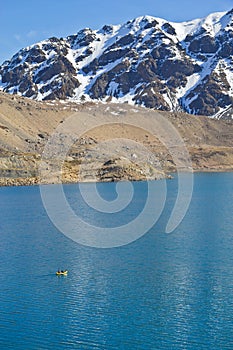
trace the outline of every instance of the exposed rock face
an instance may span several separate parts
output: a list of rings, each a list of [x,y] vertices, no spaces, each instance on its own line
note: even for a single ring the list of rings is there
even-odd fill
[[[76,76],[76,69],[67,57],[69,51],[69,46],[62,40],[55,38],[50,38],[49,40],[43,43],[35,45],[29,48],[23,49],[13,56],[12,61],[6,61],[0,69],[2,80],[2,85],[6,84],[8,86],[4,90],[11,93],[17,93],[27,97],[37,98],[38,100],[42,96],[43,99],[53,99],[57,98],[61,99],[65,99],[74,95],[74,89],[78,87],[80,84]]]
[[[220,76],[214,73],[212,73],[204,79],[203,83],[199,85],[190,92],[187,96],[188,98],[194,100],[189,104],[190,109],[193,114],[200,114],[200,112],[208,116],[212,115],[214,110],[214,114],[218,112],[219,108],[224,108],[225,106],[232,105],[232,98],[228,95],[224,93],[224,89],[230,89],[228,82],[224,73]]]
[[[86,28],[74,35],[59,39],[54,37],[19,51],[8,61],[4,62],[0,68],[1,88],[4,92],[15,93],[38,100],[71,99],[75,101],[91,100],[116,101],[142,105],[151,108],[174,111],[184,111],[194,114],[204,114],[211,116],[231,118],[230,111],[232,107],[233,99],[233,10],[226,13],[218,13],[212,14],[203,19],[180,23],[170,23],[164,20],[148,16],[140,17],[118,26],[106,25],[96,31]]]

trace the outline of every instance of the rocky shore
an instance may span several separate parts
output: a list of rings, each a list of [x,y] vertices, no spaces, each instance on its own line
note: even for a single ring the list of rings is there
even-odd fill
[[[167,144],[161,141],[161,131],[157,125],[160,115],[165,125],[164,130],[174,128],[184,144],[182,151],[179,156],[181,164],[187,150],[191,166],[184,167],[184,171],[214,172],[223,171],[233,171],[233,120],[216,120],[201,116],[194,116],[181,113],[159,112],[145,109],[124,104],[79,104],[58,102],[37,102],[23,98],[0,93],[0,186],[31,185],[42,183],[55,183],[59,182],[68,183],[101,181],[106,182],[127,180],[134,181],[159,179],[168,177],[178,169],[173,153],[177,146],[175,141],[169,142],[175,136],[171,134]],[[82,132],[66,149],[69,135],[77,126]],[[45,155],[51,138],[58,148],[55,154]],[[70,131],[66,131],[66,126],[72,117],[74,120]],[[47,164],[46,176],[41,170],[43,161]],[[146,124],[139,127],[144,117]],[[65,155],[61,156],[65,149]]]

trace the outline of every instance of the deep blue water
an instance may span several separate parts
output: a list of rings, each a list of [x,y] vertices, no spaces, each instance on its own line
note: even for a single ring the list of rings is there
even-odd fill
[[[193,198],[187,214],[178,228],[171,234],[164,234],[166,223],[176,195],[176,179],[167,181],[168,196],[165,209],[156,225],[144,236],[131,244],[117,248],[101,249],[82,246],[70,240],[58,231],[49,220],[42,204],[38,187],[0,188],[0,263],[0,349],[57,349],[199,349],[233,349],[233,172],[220,174],[195,174]],[[95,214],[81,201],[75,185],[65,185],[65,191],[72,205],[80,205],[82,214],[86,219],[99,224],[111,226],[122,220],[131,220],[142,207],[147,185],[143,183],[135,183],[135,199],[130,209],[118,218],[111,214]],[[99,190],[105,198],[113,200],[115,184],[99,184]],[[69,269],[68,277],[58,277],[54,274],[58,267]]]

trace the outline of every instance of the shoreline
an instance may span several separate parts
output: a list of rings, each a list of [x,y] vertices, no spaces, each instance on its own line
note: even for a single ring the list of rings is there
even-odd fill
[[[163,111],[149,110],[139,107],[132,108],[130,105],[102,104],[83,105],[75,111],[72,105],[58,104],[51,106],[44,102],[39,103],[14,96],[14,98],[6,94],[1,94],[0,147],[0,186],[31,186],[45,183],[52,184],[60,183],[75,184],[79,182],[89,183],[95,182],[140,181],[167,178],[182,167],[182,171],[203,172],[233,172],[233,121],[215,120],[202,116],[195,116],[182,113],[170,113]],[[74,133],[74,126],[78,125],[78,130]],[[44,150],[51,152],[45,157]],[[52,144],[48,143],[55,134]],[[72,125],[70,117],[74,118]],[[166,130],[166,136],[162,130]]]
[[[73,185],[81,183],[85,184],[98,183],[114,183],[127,181],[132,182],[158,181],[165,179],[172,180],[177,173],[178,172],[170,172],[169,174],[165,174],[165,176],[160,178],[151,178],[131,179],[123,178],[119,180],[113,180],[107,181],[102,180],[96,181],[96,179],[90,179],[86,181],[67,181],[59,182],[61,181],[42,182],[37,178],[14,178],[16,179],[8,178],[0,178],[0,188],[5,187],[20,187],[27,186],[56,185],[60,184],[65,185]],[[233,173],[233,168],[231,169],[226,168],[226,169],[221,168],[219,169],[199,169],[191,171],[192,174],[215,173]],[[180,173],[190,173],[187,171],[183,171]]]

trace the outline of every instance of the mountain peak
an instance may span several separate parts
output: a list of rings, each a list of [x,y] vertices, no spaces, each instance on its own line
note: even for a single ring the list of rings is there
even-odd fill
[[[78,102],[95,100],[125,102],[163,110],[177,111],[184,111],[195,114],[202,114],[219,117],[231,113],[233,93],[233,70],[232,66],[233,50],[233,35],[232,18],[233,10],[226,12],[220,12],[211,14],[204,18],[180,23],[170,22],[163,19],[147,15],[141,16],[119,25],[105,25],[99,30],[85,28],[65,38],[60,38],[53,37],[23,49],[17,53],[0,67],[0,86],[3,91],[17,94],[39,100],[54,99],[66,99]]]

